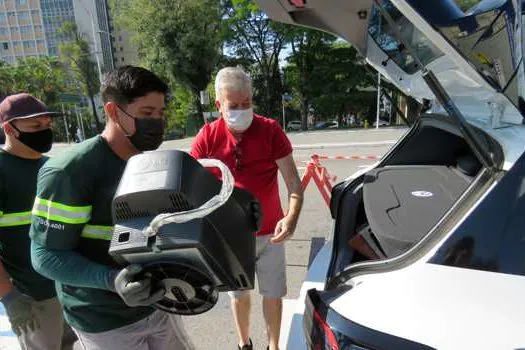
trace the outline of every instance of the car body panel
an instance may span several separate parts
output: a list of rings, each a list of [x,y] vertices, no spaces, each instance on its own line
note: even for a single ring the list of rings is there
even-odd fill
[[[256,0],[257,4],[273,19],[280,22],[310,27],[323,30],[332,33],[337,33],[353,44],[359,51],[364,52],[366,48],[367,38],[366,32],[368,24],[367,19],[359,19],[359,11],[366,11],[368,16],[373,0],[355,0],[342,2],[339,0],[309,0],[304,2],[304,6],[293,6],[289,0]],[[311,8],[321,9],[323,10],[315,12],[310,10]]]
[[[301,287],[300,293],[294,308],[291,324],[289,328],[285,330],[287,332],[280,335],[286,340],[286,345],[285,349],[291,349],[298,350],[307,349],[306,342],[303,331],[303,317],[305,309],[305,300],[307,291],[313,288],[314,289],[323,290],[325,286],[325,283],[328,271],[328,264],[325,262],[329,261],[332,250],[332,241],[328,240],[319,251],[309,267],[305,280]]]
[[[525,277],[451,267],[424,263],[419,263],[407,268],[391,272],[367,275],[356,279],[354,287],[329,305],[344,317],[378,331],[394,335],[439,349],[516,349],[525,347],[525,334],[522,330],[525,326]]]
[[[426,11],[431,7],[442,4],[454,13],[452,0],[389,0],[409,22],[416,36],[423,33],[426,40],[437,49],[435,57],[424,65],[433,73],[468,122],[491,136],[501,147],[504,159],[501,166],[486,185],[477,187],[475,204],[468,200],[465,208],[460,200],[454,218],[454,226],[433,239],[424,239],[400,256],[389,260],[359,263],[348,268],[351,272],[358,271],[346,283],[354,287],[336,297],[329,304],[330,308],[347,319],[376,331],[389,334],[440,349],[525,349],[525,298],[525,277],[513,275],[430,264],[428,260],[485,199],[525,152],[525,127],[522,122],[525,106],[525,78],[523,57],[522,2],[517,0],[488,0],[468,13],[446,18]],[[331,32],[349,41],[365,56],[367,62],[405,93],[417,99],[431,99],[431,113],[447,115],[446,110],[436,101],[432,92],[423,80],[422,69],[409,73],[393,60],[394,55],[383,50],[356,15],[364,10],[368,11],[367,23],[373,15],[373,1],[336,1],[308,0],[301,9],[296,9],[286,0],[256,0],[272,18],[296,24],[305,25]],[[305,289],[314,288],[323,291],[326,286],[318,279],[326,276],[332,256],[332,241],[322,250],[312,266],[318,273],[308,273],[302,289],[294,319],[299,319],[304,311]],[[302,349],[305,343],[303,330],[292,323],[288,344],[290,349]],[[501,26],[497,28],[487,24],[484,12],[491,11],[489,5],[498,7],[494,22],[500,21]],[[404,23],[393,30],[399,32],[408,30]],[[327,295],[333,296],[338,291],[330,291]],[[340,14],[329,17],[328,12]],[[274,3],[286,4],[278,8]],[[309,15],[297,15],[302,11]]]

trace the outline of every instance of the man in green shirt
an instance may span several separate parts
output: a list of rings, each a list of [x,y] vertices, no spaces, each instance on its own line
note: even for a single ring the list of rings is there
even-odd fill
[[[113,227],[111,211],[111,203],[128,159],[138,153],[157,149],[162,142],[165,122],[164,116],[167,87],[155,74],[143,68],[126,66],[109,73],[102,85],[101,91],[107,123],[102,134],[77,145],[72,149],[49,160],[39,173],[31,230],[33,267],[43,275],[57,282],[57,293],[64,310],[65,318],[77,334],[84,349],[144,350],[189,349],[180,318],[154,309],[152,305],[163,297],[165,290],[154,290],[150,278],[140,275],[141,266],[133,265],[123,268],[117,264],[108,253]]]
[[[31,265],[29,232],[31,220],[31,212],[36,192],[37,173],[48,158],[42,154],[50,150],[52,143],[51,113],[43,103],[29,94],[16,94],[8,97],[0,103],[0,122],[6,136],[6,144],[0,151],[0,295],[13,330],[17,336],[22,349],[60,349],[63,327],[62,309],[56,297],[54,283],[36,272]]]

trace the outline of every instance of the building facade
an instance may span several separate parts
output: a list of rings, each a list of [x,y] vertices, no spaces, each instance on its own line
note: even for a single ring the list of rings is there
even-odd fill
[[[136,47],[132,42],[130,33],[115,27],[113,33],[114,33],[113,52],[115,66],[118,67],[126,65],[138,65],[140,62],[138,54]]]
[[[115,67],[118,67],[126,65],[138,65],[140,62],[137,49],[135,45],[133,44],[131,39],[132,35],[128,32],[119,27],[117,23],[115,23],[114,19],[109,17],[110,28],[113,35],[113,55]],[[109,12],[114,14],[119,8],[114,8]]]
[[[75,17],[74,13],[73,0],[40,0],[40,6],[47,46],[49,56],[58,56],[59,52],[59,44],[65,40],[64,36],[60,34],[60,30],[63,24],[67,22],[75,22]]]
[[[63,23],[70,22],[76,23],[78,29],[91,44],[93,56],[96,60],[102,74],[119,66],[138,63],[137,51],[132,44],[128,33],[115,27],[110,14],[107,0],[0,0],[0,59],[9,63],[14,63],[19,59],[28,57],[59,56],[59,44],[67,39],[59,33]]]
[[[48,46],[46,38],[40,0],[0,0],[0,59],[13,64],[18,58],[45,56],[49,54]]]

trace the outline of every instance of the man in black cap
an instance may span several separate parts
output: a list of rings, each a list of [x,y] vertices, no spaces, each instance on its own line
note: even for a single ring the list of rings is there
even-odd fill
[[[0,103],[0,124],[6,135],[5,147],[0,150],[0,299],[6,310],[12,329],[17,335],[22,349],[44,349],[48,350],[61,349],[61,340],[63,332],[63,322],[62,309],[57,299],[54,282],[38,274],[31,265],[29,235],[31,220],[31,213],[36,193],[37,175],[39,170],[48,158],[42,154],[49,151],[52,145],[53,133],[51,125],[51,116],[56,113],[49,111],[44,103],[29,94],[23,93],[9,96]]]

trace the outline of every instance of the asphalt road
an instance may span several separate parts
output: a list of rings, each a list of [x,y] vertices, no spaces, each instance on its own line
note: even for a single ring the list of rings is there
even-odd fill
[[[345,156],[349,157],[364,156],[369,159],[345,160],[321,160],[322,165],[328,170],[329,174],[336,177],[336,182],[341,181],[358,170],[372,164],[389,149],[406,130],[405,128],[395,129],[388,128],[376,130],[342,130],[299,133],[290,133],[289,136],[294,146],[294,156],[301,176],[306,168],[306,163],[312,154],[333,157]],[[313,242],[318,242],[330,234],[332,222],[328,208],[313,182],[306,188],[304,206],[295,235],[286,244],[287,256],[288,293],[285,302],[282,333],[286,335],[287,315],[291,314],[291,302],[298,297],[301,284],[306,272]],[[237,349],[237,338],[231,313],[229,298],[225,293],[213,309],[202,315],[185,318],[186,330],[197,349]],[[252,301],[252,338],[255,349],[266,349],[267,344],[260,298],[255,292]],[[0,349],[18,349],[17,343],[10,329],[4,310],[0,306]],[[160,148],[164,149],[190,150],[192,138],[165,142]],[[72,145],[56,144],[50,154],[52,156],[65,151]],[[287,195],[283,181],[280,178],[281,198],[285,209]]]

